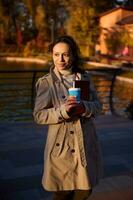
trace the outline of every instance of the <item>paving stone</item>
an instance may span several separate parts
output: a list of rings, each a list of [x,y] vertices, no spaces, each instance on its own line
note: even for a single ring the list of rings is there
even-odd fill
[[[10,161],[13,163],[14,167],[18,167],[30,165],[34,165],[43,163],[43,152],[44,152],[43,148],[40,147],[40,148],[25,149],[14,151],[12,151],[8,152],[8,156]]]
[[[0,185],[0,194],[4,194],[3,195],[7,193],[11,194],[17,192],[25,190],[27,190],[39,188],[41,187],[41,181],[42,177],[38,175],[39,176],[24,177],[26,176],[24,176],[20,178],[9,179],[3,180],[1,178]]]
[[[10,168],[10,170],[1,171],[3,172],[0,174],[2,179],[5,180],[14,179],[24,177],[26,178],[27,176],[27,178],[32,176],[36,176],[37,175],[42,176],[43,170],[43,164],[38,165],[40,164],[34,166],[32,165],[33,166],[28,166],[16,168]]]
[[[121,164],[117,165],[104,165],[104,177],[107,177],[117,175],[115,176],[120,175],[127,172],[127,171],[130,172],[131,172],[129,168],[125,165]]]
[[[111,155],[109,156],[104,156],[103,160],[104,158],[104,163],[107,165],[112,165],[125,164],[127,163],[126,159],[123,158],[123,155]]]
[[[47,127],[39,126],[32,122],[15,122],[8,122],[6,123],[0,123],[0,169],[0,200],[51,200],[51,195],[53,194],[47,192],[42,188],[41,183],[43,168],[43,152],[47,134]],[[133,200],[133,194],[130,189],[133,185],[133,124],[131,120],[123,119],[109,115],[107,116],[99,116],[95,121],[96,127],[101,145],[103,155],[104,167],[105,171],[104,176],[99,185],[95,188],[92,196],[89,200]]]
[[[108,177],[104,179],[101,180],[98,186],[95,187],[93,191],[94,193],[101,192],[110,192],[115,190],[119,190],[118,191],[123,189],[132,188],[133,188],[133,178],[132,178],[129,176],[114,176],[112,177]]]

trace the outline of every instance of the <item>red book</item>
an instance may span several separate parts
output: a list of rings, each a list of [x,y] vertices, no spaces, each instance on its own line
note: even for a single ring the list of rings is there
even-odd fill
[[[89,101],[90,93],[90,82],[85,80],[75,80],[75,86],[76,88],[80,88],[81,90],[81,100]]]

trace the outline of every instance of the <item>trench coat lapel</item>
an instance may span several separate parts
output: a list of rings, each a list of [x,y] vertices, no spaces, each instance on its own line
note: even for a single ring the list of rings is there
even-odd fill
[[[54,105],[60,106],[59,105],[58,96],[57,98],[58,94],[57,87],[58,89],[58,90],[62,92],[64,94],[62,95],[68,96],[68,91],[64,84],[63,85],[63,81],[59,73],[57,72],[56,74],[55,72],[53,68],[53,66],[50,70],[51,78],[52,78],[51,80],[52,88],[55,88],[51,90],[53,91],[52,92],[54,93],[54,103],[53,101]]]

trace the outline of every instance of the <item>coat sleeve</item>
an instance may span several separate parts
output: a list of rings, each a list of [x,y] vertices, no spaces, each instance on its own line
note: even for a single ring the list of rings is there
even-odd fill
[[[68,114],[66,112],[65,107],[66,106],[62,105],[59,107],[54,107],[52,101],[52,96],[50,91],[50,87],[46,79],[47,78],[41,78],[37,81],[36,86],[36,95],[34,108],[33,115],[35,122],[39,124],[56,124],[60,123],[69,118]]]
[[[85,109],[85,114],[84,112],[82,116],[85,117],[95,116],[99,114],[101,112],[102,108],[101,104],[97,95],[97,93],[94,87],[94,85],[91,79],[90,75],[89,74],[90,86],[90,97],[89,101],[83,101],[83,102]]]

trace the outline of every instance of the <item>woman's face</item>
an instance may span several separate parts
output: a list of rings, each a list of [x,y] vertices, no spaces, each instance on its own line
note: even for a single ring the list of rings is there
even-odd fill
[[[59,43],[57,43],[53,48],[53,61],[55,66],[58,70],[58,71],[67,69],[71,67],[72,61],[72,55],[69,45],[65,43],[61,42]]]

